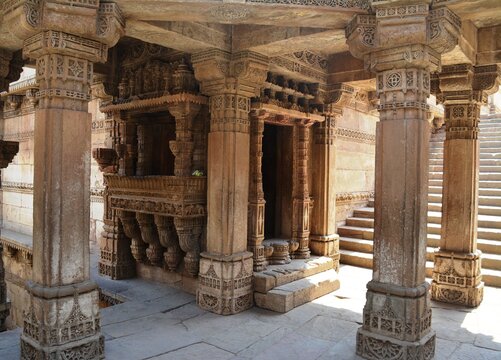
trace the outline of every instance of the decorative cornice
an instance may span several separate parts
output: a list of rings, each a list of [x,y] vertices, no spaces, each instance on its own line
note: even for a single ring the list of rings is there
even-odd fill
[[[3,181],[1,185],[1,189],[4,191],[10,192],[27,193],[32,193],[33,191],[33,183],[15,182]]]
[[[3,134],[1,137],[2,140],[11,141],[19,141],[17,142],[26,141],[34,138],[34,131],[27,131],[27,132]],[[34,108],[32,108],[30,113],[34,112]],[[21,115],[22,114],[17,114],[13,116],[13,117]],[[4,118],[8,117],[7,116],[6,117],[4,113]]]
[[[147,108],[168,107],[169,105],[184,102],[190,102],[195,104],[204,105],[208,105],[208,100],[205,96],[195,95],[187,93],[179,93],[181,94],[168,95],[147,99],[135,99],[117,103],[103,102],[99,110],[104,113],[110,113],[124,111],[138,110]]]
[[[375,145],[376,141],[376,137],[374,134],[368,133],[358,130],[353,129],[336,127],[335,130],[335,134],[337,137],[346,139],[350,141],[358,142],[373,145]]]
[[[275,4],[292,6],[296,5],[297,6],[322,7],[327,7],[347,9],[362,10],[369,10],[370,6],[368,0],[246,0],[245,3],[264,4],[268,4],[270,5]]]
[[[340,203],[348,202],[361,201],[367,201],[373,198],[374,198],[374,191],[366,191],[362,192],[350,192],[340,193],[336,194],[336,206]]]

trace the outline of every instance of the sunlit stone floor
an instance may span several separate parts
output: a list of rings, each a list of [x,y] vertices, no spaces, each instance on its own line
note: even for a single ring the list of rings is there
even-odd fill
[[[102,331],[106,339],[106,359],[114,360],[154,359],[158,360],[209,359],[268,359],[272,360],[317,359],[361,359],[355,355],[355,344],[356,330],[360,326],[365,298],[365,285],[371,276],[371,271],[349,266],[342,266],[340,272],[341,286],[339,290],[284,314],[279,314],[257,308],[232,316],[220,316],[201,310],[196,306],[194,297],[164,285],[140,280],[114,281],[98,279],[101,286],[128,299],[125,303],[102,309]],[[485,288],[484,303],[477,309],[472,310],[433,302],[433,327],[437,333],[436,359],[476,359],[501,359],[501,289]],[[19,359],[19,341],[20,329],[0,334],[0,360]]]

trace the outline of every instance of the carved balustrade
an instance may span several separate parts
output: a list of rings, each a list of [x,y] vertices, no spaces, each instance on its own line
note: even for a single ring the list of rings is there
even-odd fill
[[[144,177],[122,176],[107,174],[105,178],[108,188],[111,208],[118,211],[118,215],[123,225],[126,236],[132,239],[132,251],[135,261],[149,263],[156,266],[164,266],[170,271],[176,271],[182,255],[180,249],[185,253],[184,260],[184,268],[189,275],[198,276],[200,242],[204,231],[207,212],[206,207],[206,177],[186,176],[148,176]]]

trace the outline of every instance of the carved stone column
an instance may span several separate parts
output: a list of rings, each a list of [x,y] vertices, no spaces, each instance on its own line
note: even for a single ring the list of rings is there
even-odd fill
[[[175,272],[179,263],[181,259],[181,251],[175,227],[173,222],[173,218],[159,215],[154,215],[154,220],[157,227],[159,238],[160,244],[168,250],[164,254],[164,259],[166,266],[167,270]]]
[[[256,114],[252,114],[250,121],[250,161],[249,194],[248,241],[248,248],[253,254],[253,262],[254,271],[261,271],[266,269],[267,263],[265,256],[265,250],[262,244],[264,239],[265,206],[266,202],[264,198],[262,171],[262,159],[263,155],[262,148],[262,143],[264,128],[264,118]]]
[[[310,212],[312,203],[310,197],[308,179],[308,168],[310,125],[303,123],[298,123],[294,125],[293,134],[293,193],[292,197],[293,201],[292,226],[292,243],[296,245],[291,248],[298,246],[294,254],[295,258],[305,259],[310,257],[309,241],[310,227]]]
[[[483,297],[483,283],[481,279],[481,254],[477,247],[478,184],[479,176],[479,141],[478,137],[481,105],[486,104],[488,93],[497,91],[500,71],[498,65],[474,67],[468,64],[444,66],[439,76],[440,92],[438,96],[445,106],[446,138],[444,144],[444,170],[442,208],[441,244],[440,249],[435,255],[432,288],[432,298],[435,300],[474,307],[480,305]]]
[[[5,323],[6,319],[9,315],[10,303],[7,299],[7,290],[5,280],[5,272],[2,255],[3,251],[3,247],[0,243],[0,332],[5,331],[6,329],[6,324]],[[6,141],[0,140],[0,169],[5,169],[19,151],[19,142]]]
[[[191,176],[192,172],[192,160],[194,147],[193,136],[193,126],[194,118],[200,109],[200,105],[187,102],[181,102],[173,105],[169,107],[169,112],[175,117],[176,123],[176,140],[169,141],[169,145],[171,150],[175,156],[174,171],[174,176]]]
[[[263,56],[250,52],[245,52],[232,54],[217,50],[212,50],[196,54],[192,58],[196,78],[201,82],[202,92],[210,96],[210,104],[211,120],[208,141],[208,203],[207,250],[201,254],[197,303],[203,308],[219,314],[234,314],[247,309],[253,305],[252,282],[253,265],[252,254],[247,251],[247,232],[249,177],[249,123],[250,97],[259,95],[260,88],[266,79],[268,62]]]
[[[153,266],[161,266],[163,258],[163,249],[160,243],[159,238],[155,224],[154,220],[154,216],[151,214],[141,213],[136,213],[136,217],[139,227],[143,241],[148,244],[148,248],[146,250],[146,254],[149,261]]]
[[[314,134],[313,154],[311,164],[313,173],[312,180],[312,193],[315,203],[311,217],[310,249],[314,255],[328,256],[334,259],[334,269],[339,269],[340,254],[339,249],[339,237],[336,233],[336,199],[335,178],[336,138],[335,131],[336,119],[342,116],[342,108],[350,99],[355,90],[350,86],[343,84],[333,84],[327,93],[324,101],[326,105],[325,112],[325,121],[316,125],[313,130]]]
[[[108,276],[115,280],[131,278],[136,275],[136,269],[134,259],[131,252],[131,240],[125,234],[122,226],[117,215],[117,211],[111,208],[110,201],[110,196],[107,182],[105,178],[104,201],[104,211],[103,220],[104,224],[100,239],[99,273],[104,276]],[[117,172],[117,156],[115,150],[107,148],[99,148],[93,150],[93,157],[98,162],[100,170],[105,174],[113,174]]]
[[[116,149],[119,160],[119,167],[118,174],[122,176],[127,176],[136,175],[136,172],[138,157],[137,124],[135,122],[126,120],[121,118],[119,113],[112,114],[116,120],[119,131],[119,142]]]
[[[427,220],[429,124],[427,120],[428,106],[426,102],[430,92],[430,72],[440,66],[440,53],[452,49],[461,24],[455,15],[445,8],[429,10],[430,0],[410,5],[394,5],[389,1],[379,2],[373,1],[374,15],[357,16],[347,28],[347,36],[351,51],[356,56],[364,59],[368,67],[376,73],[377,94],[380,100],[380,121],[377,128],[376,149],[375,220],[373,278],[367,285],[367,300],[363,313],[363,324],[357,334],[357,353],[367,359],[433,359],[435,350],[435,333],[431,328],[431,312],[427,282],[425,276]]]
[[[104,339],[101,335],[98,301],[99,296],[96,284],[90,280],[89,245],[91,116],[88,110],[89,93],[94,63],[106,61],[109,46],[115,44],[122,32],[123,21],[115,4],[107,2],[100,6],[99,1],[74,4],[48,0],[41,2],[14,2],[6,11],[12,12],[10,17],[4,17],[7,29],[24,41],[23,57],[36,60],[37,80],[39,84],[39,106],[35,113],[34,156],[33,263],[33,277],[26,287],[31,299],[24,317],[24,325],[21,340],[21,359],[61,359],[76,358],[99,359],[104,357]]]
[[[145,243],[142,239],[141,232],[138,225],[134,212],[118,210],[117,214],[123,227],[124,233],[127,237],[131,239],[130,247],[132,256],[137,262],[141,263],[145,263],[147,259],[146,251],[147,247]]]

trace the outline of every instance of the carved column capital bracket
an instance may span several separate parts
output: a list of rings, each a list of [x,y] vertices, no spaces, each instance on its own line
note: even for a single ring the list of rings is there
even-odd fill
[[[63,32],[76,35],[101,42],[109,46],[114,46],[125,33],[125,19],[118,5],[112,1],[96,0],[82,0],[77,2],[70,0],[19,0],[17,1],[6,1],[0,8],[0,16],[3,15],[3,21],[11,33],[18,38],[24,40],[46,29]]]
[[[472,102],[486,104],[488,96],[494,93],[498,90],[501,78],[501,69],[499,65],[474,66],[470,64],[459,64],[444,66],[439,74],[435,75],[433,82],[436,84],[431,87],[436,90],[437,100],[445,105]]]
[[[358,15],[346,26],[346,38],[352,54],[356,57],[364,60],[368,69],[374,71],[384,71],[394,68],[417,67],[428,68],[432,70],[440,67],[440,54],[451,50],[456,46],[461,26],[461,21],[454,13],[445,7],[429,10],[429,1],[423,1],[418,4],[403,5],[397,6],[388,1],[372,2],[376,15]]]
[[[335,83],[328,86],[323,95],[324,111],[325,115],[342,115],[342,109],[350,103],[354,97],[356,92],[355,88],[349,85],[342,83]]]
[[[194,67],[196,79],[202,83],[202,92],[210,96],[225,93],[237,93],[243,96],[249,97],[259,96],[261,87],[263,86],[267,76],[268,70],[269,62],[267,57],[257,53],[249,51],[238,52],[233,54],[219,50],[214,49],[192,55],[192,62]]]

